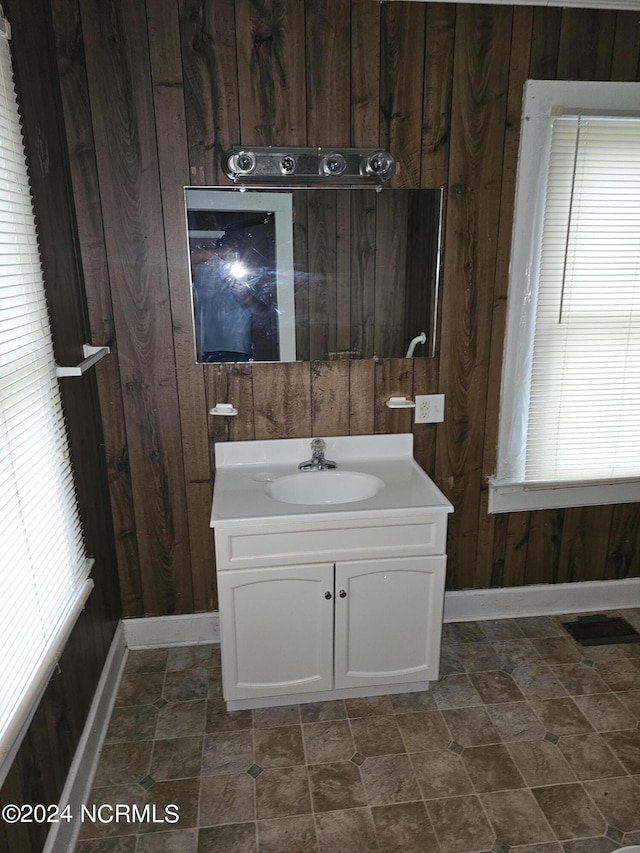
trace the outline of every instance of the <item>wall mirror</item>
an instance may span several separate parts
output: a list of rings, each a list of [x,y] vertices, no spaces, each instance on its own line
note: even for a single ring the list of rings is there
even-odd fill
[[[346,188],[280,189],[188,188],[185,193],[197,362],[336,360],[340,359],[405,357],[413,340],[413,356],[434,356],[441,227],[442,190]]]

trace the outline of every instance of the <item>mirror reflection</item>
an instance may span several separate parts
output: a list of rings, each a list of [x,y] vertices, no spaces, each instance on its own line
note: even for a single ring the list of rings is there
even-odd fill
[[[185,189],[197,362],[328,360],[384,357],[429,356],[434,354],[439,258],[441,190],[351,189],[334,188],[240,191],[235,188],[189,188]]]

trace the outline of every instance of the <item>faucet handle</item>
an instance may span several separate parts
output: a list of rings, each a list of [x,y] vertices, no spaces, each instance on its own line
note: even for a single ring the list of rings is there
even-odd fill
[[[324,451],[326,448],[326,442],[321,438],[314,438],[311,442],[311,447],[312,451]]]

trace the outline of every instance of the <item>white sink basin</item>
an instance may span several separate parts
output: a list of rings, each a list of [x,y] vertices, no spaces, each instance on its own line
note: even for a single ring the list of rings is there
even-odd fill
[[[281,477],[265,485],[265,492],[276,500],[287,503],[310,505],[351,503],[367,499],[378,493],[384,486],[384,482],[377,476],[352,471],[331,470],[327,471],[307,471]]]

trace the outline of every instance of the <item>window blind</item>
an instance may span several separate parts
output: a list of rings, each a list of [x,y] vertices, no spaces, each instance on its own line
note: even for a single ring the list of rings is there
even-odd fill
[[[640,477],[640,119],[613,117],[558,116],[553,122],[541,249],[526,442],[525,477],[526,486],[621,481]]]
[[[4,778],[79,611],[92,587],[76,502],[57,379],[19,118],[13,83],[9,43],[4,34],[0,38],[0,552],[0,785]]]

